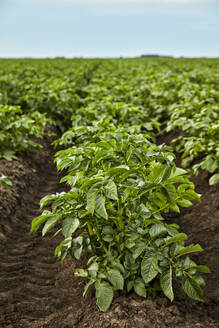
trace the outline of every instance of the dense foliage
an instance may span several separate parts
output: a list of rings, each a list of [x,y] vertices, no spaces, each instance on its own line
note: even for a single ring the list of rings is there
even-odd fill
[[[189,179],[187,170],[175,167],[173,149],[183,155],[182,167],[191,167],[196,174],[205,169],[211,174],[209,183],[213,184],[219,182],[219,140],[218,101],[219,97],[218,80],[218,60],[204,60],[145,59],[86,60],[46,60],[0,61],[0,109],[10,111],[10,115],[22,117],[26,125],[21,124],[16,132],[5,128],[9,123],[4,123],[2,136],[8,141],[10,151],[22,151],[32,144],[26,136],[40,133],[31,126],[33,117],[40,127],[48,119],[62,130],[62,136],[53,143],[55,147],[64,147],[55,157],[58,170],[64,170],[65,174],[62,181],[68,183],[69,191],[46,196],[41,201],[41,208],[48,207],[32,223],[32,231],[37,231],[43,225],[42,235],[56,228],[55,235],[62,234],[64,239],[56,248],[55,253],[62,261],[69,252],[74,259],[79,260],[83,250],[91,254],[86,268],[79,268],[75,274],[89,279],[83,294],[94,284],[96,291],[97,303],[102,310],[107,310],[112,302],[114,290],[133,290],[140,296],[154,295],[161,290],[171,301],[175,298],[172,283],[173,277],[179,279],[185,292],[195,300],[203,301],[203,290],[205,283],[200,273],[210,272],[206,266],[198,265],[185,254],[202,251],[201,245],[185,244],[187,236],[181,232],[179,225],[166,223],[165,214],[171,211],[179,212],[181,207],[188,207],[192,205],[192,201],[200,199]],[[172,149],[164,145],[156,145],[156,137],[173,130],[179,137],[172,141]],[[25,140],[26,148],[19,146],[13,150],[17,135]]]

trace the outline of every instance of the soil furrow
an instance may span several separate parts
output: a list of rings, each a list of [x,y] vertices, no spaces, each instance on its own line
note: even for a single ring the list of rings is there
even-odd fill
[[[29,204],[27,212],[21,216],[11,215],[6,222],[1,225],[1,234],[4,238],[1,238],[0,251],[2,255],[0,268],[1,272],[0,277],[0,327],[5,328],[29,327],[35,321],[42,319],[51,314],[51,309],[46,309],[45,304],[50,304],[51,300],[55,297],[55,279],[58,268],[58,263],[56,266],[56,259],[53,254],[57,241],[44,238],[43,241],[40,233],[30,234],[30,227],[32,219],[40,214],[39,206],[39,202],[42,197],[50,193],[55,193],[60,189],[57,175],[54,167],[54,171],[47,175],[47,181],[43,188],[41,185],[37,194]]]

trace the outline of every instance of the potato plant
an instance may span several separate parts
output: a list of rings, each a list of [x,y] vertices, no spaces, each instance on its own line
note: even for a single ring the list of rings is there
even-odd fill
[[[3,159],[10,160],[17,159],[17,153],[27,151],[28,147],[31,146],[40,149],[41,145],[30,138],[32,136],[42,138],[43,134],[43,129],[50,121],[45,115],[38,112],[34,112],[28,115],[24,114],[19,106],[15,106],[1,105],[0,103],[0,158],[5,158]]]
[[[203,251],[199,244],[185,246],[186,234],[180,232],[177,224],[165,224],[165,213],[172,211],[179,212],[179,206],[188,207],[192,205],[192,200],[199,200],[199,195],[195,192],[193,183],[190,182],[186,171],[176,167],[173,161],[174,157],[167,147],[154,145],[143,134],[130,134],[125,131],[109,131],[98,135],[96,142],[88,144],[86,141],[77,146],[56,153],[56,161],[58,170],[67,169],[67,174],[61,181],[67,183],[70,187],[69,191],[44,197],[41,201],[41,209],[51,202],[51,210],[44,210],[40,216],[33,220],[31,231],[36,231],[44,224],[42,234],[45,235],[52,227],[56,226],[56,234],[61,233],[64,238],[55,251],[55,255],[63,260],[69,252],[74,259],[79,260],[83,250],[91,253],[86,268],[77,268],[75,275],[89,279],[83,294],[94,284],[96,291],[97,303],[101,310],[106,311],[112,302],[114,290],[134,290],[139,296],[153,295],[159,289],[173,302],[174,296],[172,281],[173,275],[180,280],[184,291],[192,298],[199,301],[203,301],[203,290],[205,283],[200,273],[206,273],[210,272],[207,266],[198,265],[186,255],[190,253]]]

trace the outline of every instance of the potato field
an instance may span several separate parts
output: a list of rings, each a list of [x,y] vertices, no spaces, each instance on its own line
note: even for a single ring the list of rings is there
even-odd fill
[[[219,328],[219,233],[219,59],[160,58],[102,59],[0,59],[0,254],[0,328],[147,328]]]

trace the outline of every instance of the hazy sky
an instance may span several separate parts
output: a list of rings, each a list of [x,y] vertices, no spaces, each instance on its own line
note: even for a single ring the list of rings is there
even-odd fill
[[[45,57],[64,56],[68,57],[81,56],[86,57],[135,56],[154,53],[178,56],[198,56],[219,57],[219,0],[0,0],[0,57]]]

